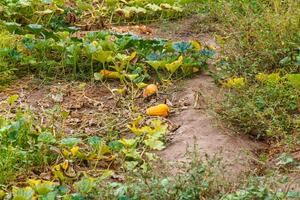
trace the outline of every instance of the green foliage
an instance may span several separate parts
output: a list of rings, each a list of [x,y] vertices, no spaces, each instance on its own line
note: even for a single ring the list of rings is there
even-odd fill
[[[8,121],[4,119],[1,119],[0,130],[0,170],[2,170],[0,177],[0,183],[2,184],[12,180],[20,174],[26,172],[26,168],[27,169],[32,166],[38,166],[46,163],[54,157],[49,154],[50,150],[43,145],[38,143],[37,138],[37,133],[33,126],[32,121],[25,116],[19,115],[15,121]]]
[[[131,81],[136,84],[149,80],[153,62],[164,63],[154,69],[161,77],[165,74],[168,76],[176,73],[180,76],[188,76],[194,73],[195,69],[199,71],[207,66],[207,59],[212,56],[206,54],[208,50],[202,48],[200,44],[196,42],[181,42],[189,47],[182,50],[178,49],[175,42],[172,47],[172,43],[162,40],[150,40],[142,39],[136,36],[115,34],[107,32],[98,32],[91,33],[80,39],[74,38],[67,32],[60,32],[55,34],[55,38],[42,39],[34,35],[28,35],[20,36],[22,43],[18,43],[18,48],[5,48],[5,53],[2,58],[5,60],[7,66],[13,66],[17,69],[28,68],[29,72],[35,72],[40,76],[56,76],[65,77],[72,74],[74,78],[91,78],[95,76],[97,80],[105,78],[109,78],[120,79],[121,82]],[[182,61],[176,61],[179,56]],[[144,64],[144,62],[150,63],[150,66]],[[197,48],[191,44],[198,44]]]
[[[300,25],[299,21],[300,17],[300,5],[298,0],[278,1],[268,0],[264,1],[256,0],[246,0],[242,1],[236,0],[225,0],[211,1],[210,0],[202,2],[205,14],[210,20],[207,21],[214,24],[207,24],[207,26],[214,26],[214,29],[220,30],[217,40],[222,47],[225,59],[221,62],[222,74],[219,76],[228,76],[237,75],[250,76],[259,72],[263,72],[267,70],[281,69],[287,72],[299,72],[299,65],[295,65],[299,51],[300,37],[299,33]]]
[[[238,200],[242,199],[245,200],[260,199],[265,200],[270,199],[283,200],[288,198],[289,199],[296,199],[300,197],[300,193],[299,192],[291,191],[273,190],[271,186],[270,188],[270,182],[272,185],[272,181],[268,180],[268,178],[264,177],[250,177],[246,184],[236,191],[230,194],[224,195],[221,200]]]
[[[300,96],[298,83],[299,79],[299,74],[291,74],[281,77],[277,74],[260,74],[256,76],[258,83],[251,85],[245,85],[242,90],[236,90],[228,94],[226,99],[223,103],[223,107],[221,111],[224,117],[243,129],[247,133],[259,138],[272,137],[277,138],[281,138],[288,134],[296,134],[300,126],[299,122],[300,114]]]

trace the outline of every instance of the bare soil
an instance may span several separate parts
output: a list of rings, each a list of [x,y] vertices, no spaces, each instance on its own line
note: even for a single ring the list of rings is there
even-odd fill
[[[176,131],[172,133],[172,139],[167,149],[166,149],[159,154],[166,160],[173,162],[186,162],[188,158],[186,152],[199,151],[200,155],[205,156],[222,158],[224,165],[229,174],[239,175],[242,171],[248,171],[253,165],[253,161],[257,159],[257,154],[267,146],[262,143],[252,140],[241,133],[234,132],[218,119],[211,106],[216,99],[221,100],[223,91],[215,85],[211,77],[204,74],[183,82],[182,90],[177,92],[175,95],[178,102],[184,102],[185,108],[178,113],[170,118],[173,123],[178,125],[179,127]]]

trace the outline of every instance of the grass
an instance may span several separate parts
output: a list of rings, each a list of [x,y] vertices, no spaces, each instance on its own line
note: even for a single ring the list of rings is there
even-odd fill
[[[223,70],[223,76],[252,76],[259,72],[264,72],[278,70],[282,72],[299,72],[300,68],[294,63],[279,64],[282,59],[289,55],[294,54],[293,60],[296,61],[295,55],[299,55],[300,33],[299,34],[300,25],[299,21],[300,17],[300,8],[299,1],[295,0],[281,1],[276,0],[272,1],[245,0],[245,1],[232,0],[226,1],[221,0],[217,1],[202,1],[203,8],[201,13],[205,18],[202,22],[207,27],[211,27],[216,31],[218,43],[222,45],[222,51],[224,51],[224,59],[221,66]]]
[[[298,120],[300,116],[299,113],[299,88],[292,86],[283,80],[279,82],[279,79],[277,83],[269,82],[249,84],[241,89],[231,91],[227,96],[227,99],[223,103],[222,113],[224,114],[226,119],[231,121],[236,125],[241,127],[243,131],[260,139],[267,138],[282,138],[286,135],[293,134],[297,134],[299,126],[300,125]],[[269,75],[267,76],[271,77],[277,74]]]

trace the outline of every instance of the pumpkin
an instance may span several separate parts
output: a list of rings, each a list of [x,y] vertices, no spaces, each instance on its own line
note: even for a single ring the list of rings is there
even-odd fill
[[[158,87],[154,84],[150,84],[145,87],[147,88],[144,88],[143,93],[143,97],[146,98],[155,94],[158,92]]]
[[[164,104],[160,104],[156,106],[150,107],[146,110],[146,114],[150,116],[156,116],[167,117],[169,114],[170,110],[168,106],[169,105]]]

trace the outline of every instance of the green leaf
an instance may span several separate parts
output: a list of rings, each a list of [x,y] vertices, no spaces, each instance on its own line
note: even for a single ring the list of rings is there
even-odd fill
[[[150,4],[150,3],[145,6],[145,7],[155,12],[163,10],[162,9],[162,8],[155,4]]]
[[[176,52],[183,53],[187,52],[187,51],[192,49],[193,47],[191,43],[189,42],[176,42],[175,44],[174,42],[172,46]]]
[[[37,194],[42,195],[46,195],[52,191],[54,190],[55,186],[52,182],[44,181],[46,182],[42,182],[33,186],[32,188],[35,190]]]
[[[135,145],[137,141],[136,139],[129,139],[123,138],[118,141],[123,144],[123,145],[127,147],[131,147]]]
[[[138,164],[138,162],[136,161],[126,161],[124,164],[124,168],[129,171],[133,171],[135,169]]]
[[[121,151],[125,154],[126,157],[131,159],[138,160],[141,158],[140,153],[136,150],[138,149],[132,148],[130,149],[125,149]]]
[[[74,184],[74,187],[80,194],[85,195],[86,195],[93,191],[97,186],[97,184],[96,179],[92,178],[84,178]]]
[[[16,200],[31,200],[35,198],[33,198],[34,194],[34,190],[31,188],[30,187],[22,188],[13,187],[13,192],[12,190],[13,195],[13,199]]]
[[[88,140],[89,145],[90,145],[95,149],[99,149],[102,143],[102,138],[98,136],[91,136],[93,137],[89,137]]]
[[[77,138],[76,138],[68,137],[70,138],[65,138],[60,141],[60,143],[62,146],[66,146],[70,148],[71,148],[81,142],[81,139]]]
[[[165,148],[165,147],[164,143],[156,138],[152,137],[151,137],[148,139],[144,140],[144,143],[150,148],[154,150],[161,150]]]
[[[38,24],[31,24],[27,25],[30,29],[35,30],[40,30],[44,27],[42,25]]]
[[[103,74],[99,73],[94,73],[94,76],[95,80],[99,81],[103,79]]]
[[[56,200],[57,192],[55,191],[51,192],[47,193],[49,194],[39,196],[39,200]]]
[[[153,69],[157,71],[158,69],[165,66],[166,62],[167,61],[160,61],[156,60],[154,61],[146,61],[146,63],[148,63]]]
[[[20,28],[21,26],[22,25],[14,22],[4,22],[4,24],[9,31],[12,32],[16,32],[14,31],[18,30],[19,26]]]
[[[112,141],[107,145],[109,146],[111,150],[115,151],[119,151],[124,148],[124,146],[121,142],[117,141]]]
[[[41,142],[47,144],[54,144],[56,141],[55,137],[50,133],[48,132],[45,132],[41,133],[38,137],[38,142]]]
[[[105,51],[101,50],[96,52],[93,54],[93,59],[98,61],[102,63],[111,62],[113,59],[112,54],[113,56],[113,52],[111,51]]]

